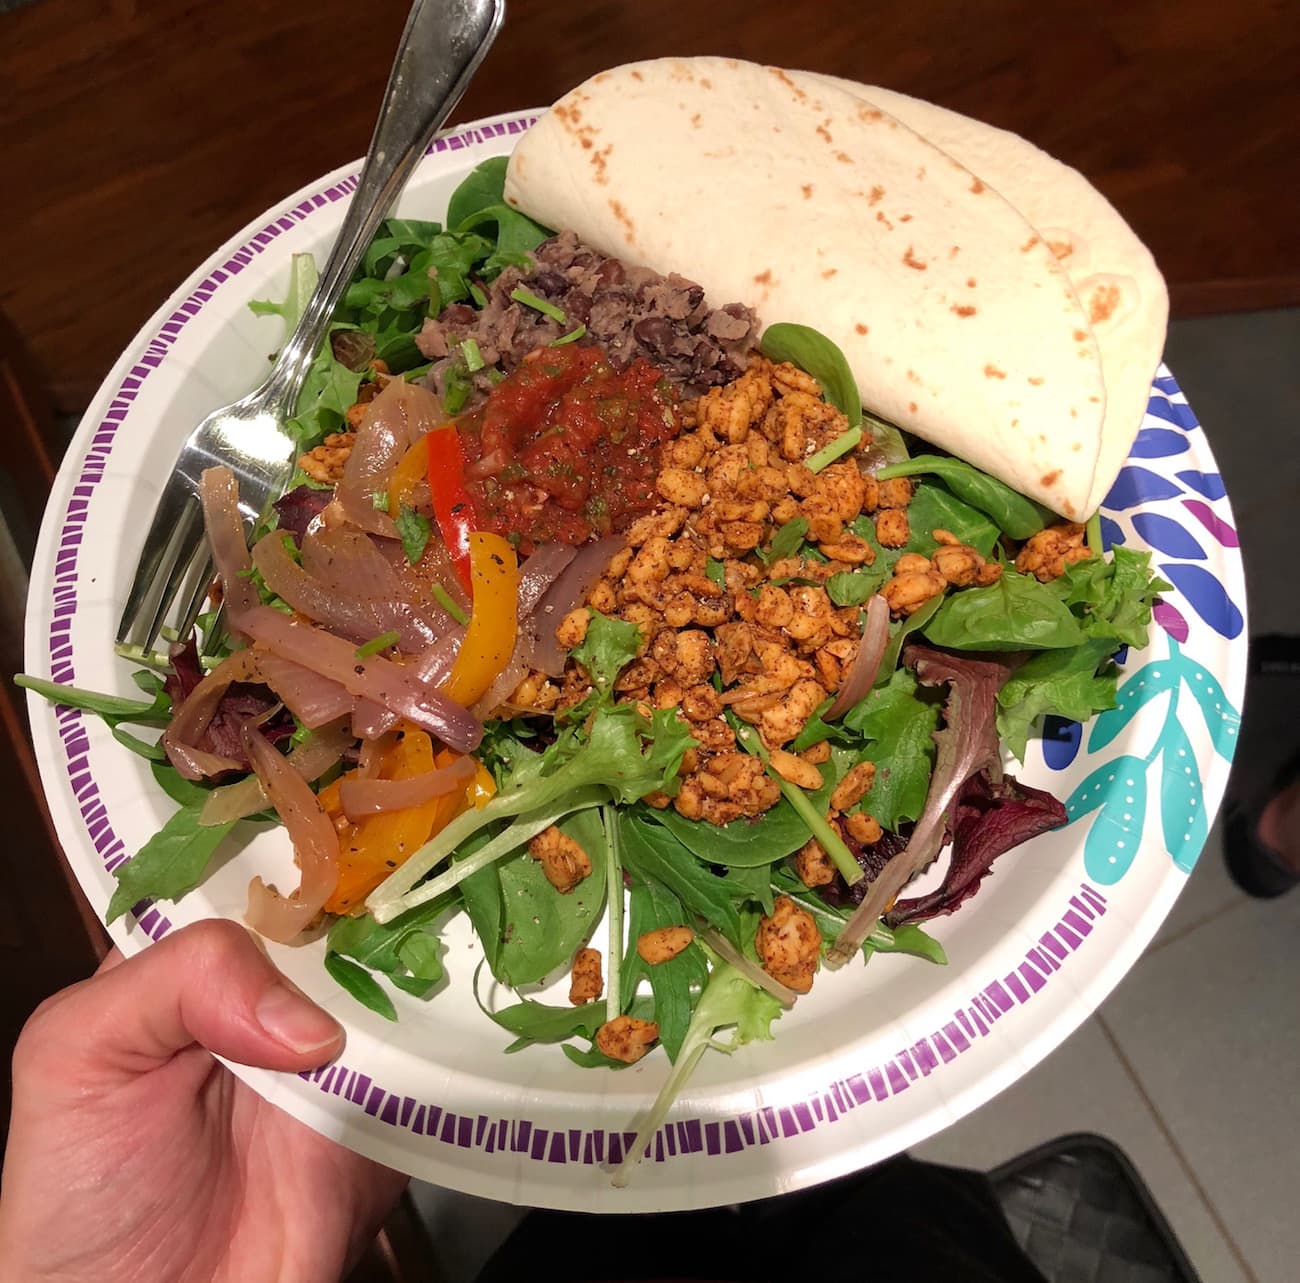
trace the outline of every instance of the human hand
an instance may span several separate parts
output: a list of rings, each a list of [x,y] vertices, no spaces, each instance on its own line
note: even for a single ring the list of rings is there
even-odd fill
[[[343,1031],[333,1019],[286,983],[246,930],[232,922],[207,921],[179,931],[128,960],[111,953],[96,975],[53,996],[29,1020],[15,1048],[13,1109],[0,1193],[0,1275],[7,1283],[214,1280],[322,1283],[339,1278],[370,1239],[406,1183],[404,1177],[333,1143],[261,1099],[213,1057],[276,1070],[299,1071],[330,1061],[343,1048]]]

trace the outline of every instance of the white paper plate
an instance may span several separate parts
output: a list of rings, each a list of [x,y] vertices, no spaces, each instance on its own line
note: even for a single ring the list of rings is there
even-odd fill
[[[1246,671],[1243,577],[1228,505],[1209,448],[1172,376],[1161,370],[1138,446],[1106,505],[1108,536],[1153,549],[1160,573],[1176,586],[1160,609],[1149,650],[1124,661],[1120,705],[1083,730],[1060,727],[1046,749],[1035,741],[1023,778],[1066,798],[1073,823],[1003,857],[975,901],[932,926],[952,961],[946,969],[898,956],[819,976],[814,992],[775,1025],[776,1040],[705,1058],[627,1190],[613,1190],[608,1173],[669,1068],[661,1053],[624,1072],[578,1070],[553,1046],[502,1055],[509,1037],[476,1009],[469,983],[480,952],[466,926],[449,933],[448,983],[426,1003],[396,993],[401,1018],[396,1027],[360,1007],[323,973],[320,946],[271,949],[277,964],[348,1027],[343,1061],[304,1077],[234,1068],[258,1092],[317,1130],[400,1170],[455,1189],[514,1203],[613,1211],[667,1210],[730,1203],[803,1187],[883,1159],[936,1133],[1016,1080],[1084,1020],[1141,954],[1185,883],[1225,787]],[[62,464],[41,532],[27,619],[28,671],[91,688],[132,693],[128,665],[115,661],[110,644],[140,543],[181,442],[207,411],[244,393],[259,380],[279,332],[247,311],[249,299],[283,296],[291,252],[326,252],[356,180],[349,166],[308,187],[240,233],[193,275],[145,326],[102,386]],[[63,844],[92,905],[103,912],[113,889],[112,870],[162,825],[170,810],[143,762],[118,746],[98,720],[33,698],[30,707],[44,784]],[[130,954],[178,926],[211,915],[239,916],[252,870],[290,871],[284,834],[274,830],[225,857],[197,892],[114,925],[115,941]],[[449,132],[434,143],[398,206],[404,216],[440,218],[458,179],[483,157],[508,152],[532,119],[520,113]]]

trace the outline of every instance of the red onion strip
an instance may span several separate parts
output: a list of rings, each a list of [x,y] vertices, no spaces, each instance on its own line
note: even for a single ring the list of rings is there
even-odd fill
[[[261,678],[288,708],[299,722],[314,730],[353,712],[356,701],[341,685],[291,661],[270,653],[260,653],[257,660]]]
[[[609,537],[579,548],[574,557],[542,599],[533,614],[536,621],[538,641],[531,665],[550,676],[557,677],[563,673],[566,656],[555,638],[556,629],[566,614],[583,603],[614,557],[627,544],[623,538]]]
[[[266,606],[252,609],[244,621],[245,631],[268,649],[336,681],[357,698],[370,699],[422,727],[458,753],[472,753],[482,738],[482,724],[465,709],[436,690],[423,686],[408,669],[377,655],[358,661],[353,644],[319,628],[295,624],[288,617]]]
[[[215,789],[207,797],[199,817],[200,825],[211,826],[257,814],[268,806],[268,797],[255,773],[236,783]],[[313,735],[304,743],[290,751],[285,761],[306,780],[314,781],[339,761],[353,739],[344,724],[340,723]]]
[[[247,572],[250,566],[249,552],[238,504],[238,485],[232,472],[227,466],[208,468],[200,475],[199,492],[204,524],[215,570],[220,580],[226,627],[237,641],[243,638],[237,625],[243,614],[259,601]]]
[[[474,776],[476,767],[471,757],[459,757],[450,766],[432,770],[411,778],[394,780],[374,779],[344,779],[340,789],[340,803],[348,819],[355,822],[363,817],[421,805],[433,799],[467,786]]]
[[[394,469],[409,446],[403,409],[403,389],[407,387],[404,379],[393,379],[371,403],[358,429],[340,481],[336,489],[336,498],[348,520],[361,529],[390,538],[396,538],[396,527],[391,517],[374,506],[374,493],[387,491]]]
[[[830,722],[839,718],[868,694],[874,685],[882,658],[889,639],[889,606],[881,594],[875,594],[868,600],[862,633],[857,652],[842,680],[836,698],[824,716],[825,721]]]
[[[289,943],[317,916],[337,884],[339,872],[339,839],[336,829],[306,781],[256,729],[245,723],[241,735],[245,750],[265,793],[288,832],[301,873],[300,884],[288,898],[267,886],[259,875],[250,881],[246,920],[259,934],[281,943]]]

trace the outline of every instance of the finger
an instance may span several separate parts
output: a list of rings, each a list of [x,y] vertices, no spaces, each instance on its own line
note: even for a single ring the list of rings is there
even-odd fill
[[[35,1016],[20,1041],[20,1048],[59,1068],[64,1080],[72,1069],[81,1081],[130,1077],[148,1071],[195,1043],[222,1057],[245,1064],[278,1070],[301,1070],[322,1064],[342,1050],[343,1032],[337,1022],[284,979],[245,929],[228,921],[207,921],[190,926],[65,992]]]

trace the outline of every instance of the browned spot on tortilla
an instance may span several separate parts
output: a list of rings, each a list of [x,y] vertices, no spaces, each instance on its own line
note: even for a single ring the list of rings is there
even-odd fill
[[[813,194],[814,187],[812,183],[801,184],[801,189],[804,199],[811,199]]]
[[[1071,447],[1073,452],[1080,452],[1082,447],[1082,443],[1076,440]]]
[[[899,221],[902,223],[910,222],[913,217],[910,213],[899,216]]]
[[[581,146],[585,149],[590,150],[594,145],[593,139],[588,135],[583,135],[580,139]]]
[[[816,129],[817,134],[825,141],[830,144],[834,141],[829,131],[822,125],[818,125]]]
[[[763,286],[768,286],[772,284],[772,276],[771,269],[766,269],[761,273],[756,275],[752,278],[756,284]]]
[[[693,127],[697,129],[701,127],[701,114],[697,112],[691,117],[690,122]]]
[[[638,81],[642,81],[644,78],[640,71],[634,69],[631,73],[632,78]]]
[[[910,244],[902,259],[903,263],[907,266],[916,270],[927,270],[928,266],[926,263],[916,257],[913,248]]]
[[[909,412],[914,413],[917,411],[918,407],[917,403],[915,401],[911,401],[908,406]]]
[[[612,144],[594,152],[591,157],[591,162],[595,171],[595,181],[600,185],[608,185],[609,179],[605,169],[608,156],[612,153]]]
[[[983,372],[986,377],[991,378],[1006,379],[1006,372],[1000,369],[991,363],[985,365]]]
[[[986,190],[986,186],[980,178],[974,177],[969,189],[973,194],[981,194]]]
[[[919,375],[912,369],[908,369],[906,372],[906,377],[908,381],[921,386],[922,381]]]
[[[1087,336],[1086,332],[1082,330],[1076,329],[1073,333],[1073,337],[1076,342],[1083,342],[1086,340]]]
[[[1019,426],[1020,420],[1017,418],[1013,418],[1011,422],[1010,426],[1015,427]]]
[[[889,356],[885,356],[885,365],[891,365],[894,363],[894,359]]]
[[[843,151],[836,151],[834,154],[837,161],[847,164],[853,164],[853,159],[850,155]]]
[[[960,252],[960,246],[954,245],[950,247],[948,255],[949,259],[955,258]]]
[[[594,83],[602,83],[609,79],[609,72],[602,72],[594,77]]]
[[[973,277],[969,277],[966,282],[967,287],[971,288],[975,288],[977,285],[977,280]]]
[[[861,322],[855,324],[854,329],[857,334],[865,336],[869,331],[869,327]]]
[[[859,120],[865,122],[872,122],[880,120],[883,114],[880,110],[869,106],[865,104],[860,104],[857,110],[857,115]]]
[[[1078,413],[1076,409],[1072,407],[1070,410],[1070,414],[1072,418],[1078,418]]]
[[[807,97],[805,91],[792,81],[788,75],[780,68],[768,67],[769,73],[791,90],[797,100],[802,101]]]
[[[926,174],[926,170],[925,166],[919,166],[916,172],[916,177],[918,181],[924,181]]]
[[[1111,284],[1098,287],[1093,293],[1089,305],[1089,321],[1094,324],[1109,319],[1119,305],[1120,299],[1120,292],[1118,286]]]
[[[1059,469],[1050,472],[1044,475],[1040,479],[1040,484],[1044,487],[1053,487],[1062,475]]]
[[[949,308],[953,313],[962,318],[966,318],[975,315],[977,311],[976,307],[969,305],[962,305],[954,304]]]
[[[713,86],[710,80],[702,77],[700,81],[701,86],[706,90],[711,90]]]
[[[829,279],[837,274],[838,269],[834,268],[823,270],[821,276],[825,279]]]
[[[869,205],[875,205],[882,199],[885,194],[885,190],[882,186],[876,185],[871,188],[871,190],[868,201]]]
[[[1095,395],[1089,396],[1089,401],[1093,403],[1100,403],[1101,398]]]
[[[630,243],[635,243],[635,228],[633,222],[620,202],[611,198],[608,203],[615,217],[623,227]]]
[[[1033,235],[1026,243],[1020,247],[1022,253],[1027,253],[1040,242],[1040,238],[1036,235]]]
[[[878,210],[876,214],[876,221],[882,224],[889,230],[893,230],[893,225],[892,221],[888,219],[884,212]]]
[[[1058,260],[1063,260],[1070,256],[1073,252],[1074,247],[1072,243],[1068,241],[1048,241],[1049,248]]]
[[[1040,386],[1044,384],[1045,380],[1043,376],[1030,376],[1028,379],[1029,384],[1036,386]]]

